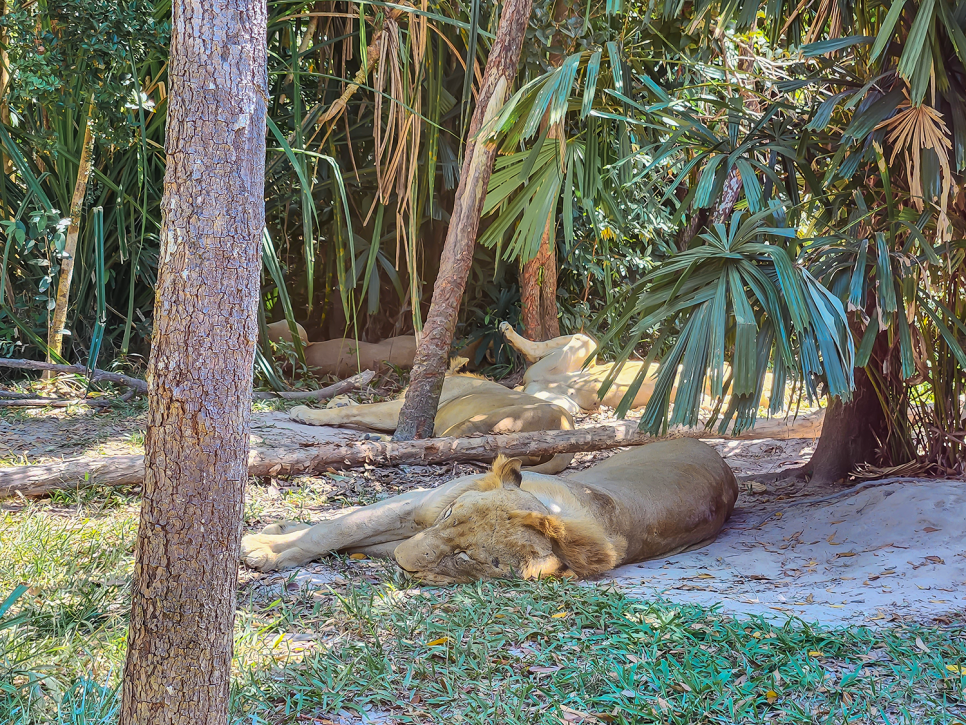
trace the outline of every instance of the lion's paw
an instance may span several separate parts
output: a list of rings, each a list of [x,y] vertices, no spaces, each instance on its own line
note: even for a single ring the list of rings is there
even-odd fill
[[[512,326],[508,321],[504,321],[500,323],[498,328],[500,333],[506,335],[507,331],[512,330]]]
[[[243,536],[241,544],[241,556],[244,563],[249,567],[258,571],[271,571],[277,569],[276,562],[277,557],[273,550],[268,536],[260,534]]]
[[[289,417],[297,422],[312,425],[316,423],[313,419],[315,411],[307,406],[298,406],[293,408],[289,412]]]
[[[295,521],[281,521],[267,526],[262,529],[260,534],[265,535],[278,535],[285,534],[304,529],[310,528],[310,524],[303,523]]]

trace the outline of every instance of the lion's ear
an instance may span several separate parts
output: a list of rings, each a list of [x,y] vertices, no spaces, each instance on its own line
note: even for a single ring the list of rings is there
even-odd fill
[[[493,462],[492,472],[498,476],[503,488],[520,488],[523,480],[521,470],[522,463],[520,459],[510,459],[501,455]]]
[[[482,491],[489,491],[501,488],[520,488],[522,481],[521,467],[522,463],[519,459],[510,459],[500,454],[494,461],[491,469],[480,482],[478,488]]]
[[[555,553],[574,574],[581,577],[595,575],[613,568],[618,564],[626,549],[626,541],[623,537],[609,538],[600,524],[591,519],[564,518],[530,511],[532,512],[517,512],[513,515],[524,525],[534,528],[550,540]]]

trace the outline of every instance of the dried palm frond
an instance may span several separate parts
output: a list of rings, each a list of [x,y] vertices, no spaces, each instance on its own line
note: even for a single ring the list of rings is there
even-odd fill
[[[904,91],[906,98],[898,107],[895,115],[879,124],[876,129],[887,129],[888,140],[893,147],[890,164],[894,163],[899,151],[903,153],[909,187],[914,205],[922,212],[924,205],[924,195],[922,185],[921,167],[923,150],[929,149],[935,153],[939,163],[941,178],[941,189],[938,201],[940,209],[939,226],[941,238],[947,238],[951,230],[947,212],[953,181],[949,157],[952,149],[951,134],[940,112],[926,104],[914,106],[909,98],[908,91]]]

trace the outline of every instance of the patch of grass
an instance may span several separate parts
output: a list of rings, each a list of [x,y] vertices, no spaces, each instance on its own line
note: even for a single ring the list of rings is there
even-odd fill
[[[553,581],[503,581],[448,588],[422,588],[405,581],[393,567],[376,562],[337,559],[319,570],[330,584],[302,585],[292,575],[244,576],[236,622],[236,650],[231,723],[325,722],[364,712],[374,720],[415,723],[710,723],[949,723],[965,719],[966,646],[963,627],[817,628],[793,620],[782,626],[761,619],[733,618],[710,609],[631,599],[612,586]],[[119,679],[124,660],[137,515],[136,502],[122,498],[114,502],[72,501],[70,509],[35,502],[19,512],[0,514],[0,601],[21,582],[31,588],[0,621],[0,722],[22,725],[116,722]],[[18,618],[12,627],[1,626],[10,617]]]

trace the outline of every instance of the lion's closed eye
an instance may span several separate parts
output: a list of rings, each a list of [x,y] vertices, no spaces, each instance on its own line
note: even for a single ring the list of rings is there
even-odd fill
[[[453,511],[453,506],[451,505],[437,518],[436,523],[440,523],[448,519],[452,515]]]

